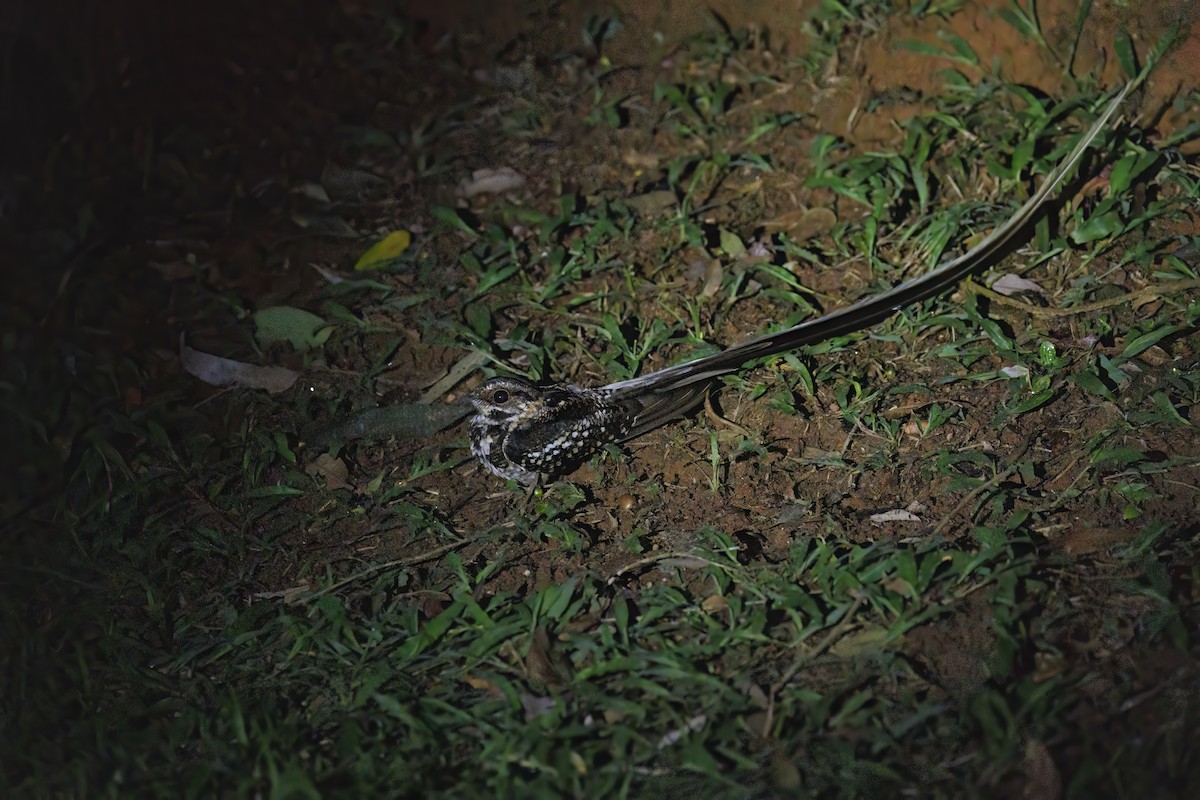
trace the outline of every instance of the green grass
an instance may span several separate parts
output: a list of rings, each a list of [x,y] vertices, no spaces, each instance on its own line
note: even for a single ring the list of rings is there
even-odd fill
[[[902,124],[896,151],[864,152],[768,103],[779,85],[811,78],[847,35],[887,23],[872,4],[824,3],[812,56],[765,59],[745,33],[724,31],[695,41],[648,94],[612,96],[599,89],[556,103],[495,109],[518,142],[555,122],[655,136],[665,156],[633,185],[528,194],[455,209],[435,185],[414,245],[385,270],[261,307],[257,298],[210,292],[196,318],[222,325],[229,352],[304,372],[292,392],[202,394],[193,380],[112,345],[131,289],[84,277],[61,301],[93,327],[38,329],[14,307],[0,394],[9,441],[24,454],[5,501],[2,772],[7,796],[533,797],[1015,796],[1049,771],[1068,797],[1162,795],[1162,786],[1200,786],[1195,740],[1196,530],[1200,364],[1196,359],[1195,206],[1200,190],[1194,164],[1136,127],[1108,140],[1108,188],[1036,225],[1029,248],[995,268],[1037,282],[1045,295],[1007,297],[980,287],[900,313],[884,325],[760,364],[724,381],[719,409],[739,430],[702,416],[653,434],[645,449],[610,447],[580,474],[526,497],[470,466],[462,431],[378,442],[397,430],[437,428],[436,420],[371,413],[394,379],[405,402],[417,395],[411,364],[476,364],[546,380],[612,381],[705,353],[752,331],[790,324],[932,266],[1003,219],[1067,150],[1101,95],[1087,86],[1064,98],[1035,97],[1027,88],[946,72],[947,91]],[[345,154],[404,161],[418,181],[453,180],[452,136],[474,123],[458,104],[403,130],[400,145],[377,129],[343,130]],[[838,209],[831,228],[804,241],[762,231],[766,211],[792,202],[772,181],[804,174],[789,190]],[[373,196],[352,215],[333,202],[314,213],[371,234],[345,248],[344,268],[396,221],[391,197]],[[855,290],[816,290],[826,269],[856,276]],[[947,39],[951,64],[977,66],[969,42]],[[952,15],[958,3],[922,3],[916,16]],[[1036,14],[1015,5],[1011,25],[1036,25]],[[654,191],[675,198],[661,207],[632,200]],[[1140,276],[1135,288],[1108,280],[1116,269]],[[734,62],[750,77],[735,86],[725,80]],[[610,74],[601,61],[588,78],[598,88]]]

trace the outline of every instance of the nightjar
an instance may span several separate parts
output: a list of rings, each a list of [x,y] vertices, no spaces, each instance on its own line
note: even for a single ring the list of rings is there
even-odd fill
[[[595,388],[558,384],[539,386],[520,378],[498,377],[487,380],[468,397],[476,412],[468,423],[472,452],[493,474],[529,485],[567,472],[605,445],[632,438],[692,410],[700,401],[714,378],[739,370],[750,361],[830,339],[877,324],[900,309],[941,294],[973,272],[993,264],[1006,254],[1015,237],[1038,215],[1049,198],[1081,160],[1087,147],[1105,130],[1132,86],[1123,87],[1060,164],[1047,176],[1040,188],[1001,225],[967,252],[926,274],[902,283],[893,288],[799,325],[753,338],[718,353],[641,376]]]

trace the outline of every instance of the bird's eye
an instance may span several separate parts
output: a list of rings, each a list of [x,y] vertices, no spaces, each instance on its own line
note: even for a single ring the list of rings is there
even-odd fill
[[[510,395],[506,390],[501,389],[495,391],[492,396],[492,400],[495,404],[502,405],[508,402]]]

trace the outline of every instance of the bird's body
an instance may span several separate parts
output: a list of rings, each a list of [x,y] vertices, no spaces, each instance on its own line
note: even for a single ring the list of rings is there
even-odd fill
[[[557,474],[589,456],[605,443],[626,439],[636,413],[636,405],[611,401],[602,390],[590,390],[572,386],[553,385],[540,387],[521,379],[501,377],[488,380],[471,396],[478,411],[468,423],[472,452],[494,474],[529,485],[535,483],[540,475]]]
[[[1082,157],[1085,150],[1106,127],[1132,86],[1128,85],[1121,90],[1079,142],[1028,201],[992,233],[966,253],[927,274],[823,316],[777,332],[765,334],[710,356],[593,389],[559,384],[540,386],[519,378],[499,377],[486,380],[469,398],[476,411],[469,424],[472,452],[493,474],[531,486],[543,477],[565,473],[605,445],[635,437],[687,412],[699,403],[712,379],[736,371],[751,360],[810,345],[874,325],[898,310],[940,294],[998,257],[1021,229],[1032,220]]]

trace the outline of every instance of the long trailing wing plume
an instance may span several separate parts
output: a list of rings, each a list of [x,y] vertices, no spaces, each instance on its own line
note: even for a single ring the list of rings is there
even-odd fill
[[[902,283],[885,292],[865,298],[851,305],[787,329],[761,335],[713,355],[605,386],[602,390],[613,400],[636,398],[646,410],[638,417],[631,435],[642,433],[686,411],[702,397],[702,385],[711,379],[737,370],[750,360],[817,343],[871,326],[889,317],[897,310],[939,295],[957,284],[966,276],[992,262],[1026,224],[1036,217],[1050,197],[1079,163],[1088,147],[1106,129],[1134,84],[1130,82],[1121,89],[1071,151],[1035,192],[1009,219],[967,252],[926,274]],[[648,395],[662,392],[661,402]]]

